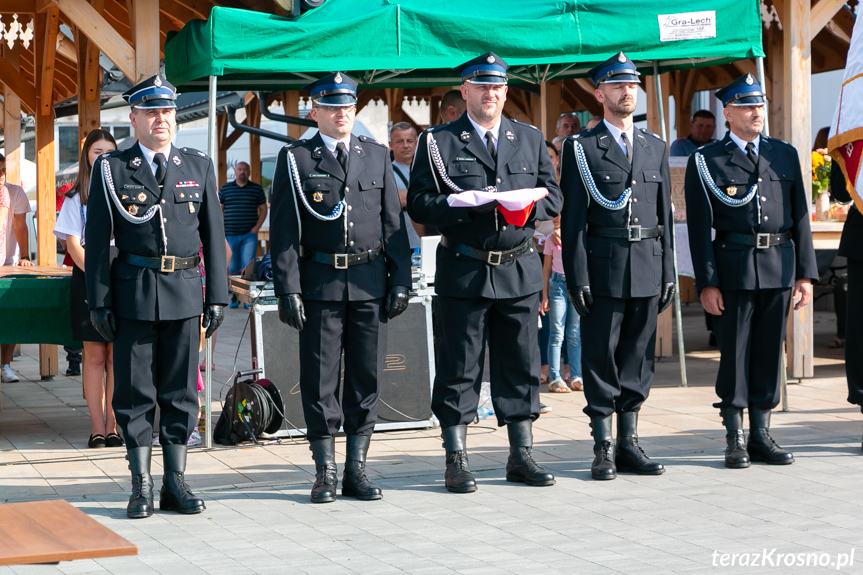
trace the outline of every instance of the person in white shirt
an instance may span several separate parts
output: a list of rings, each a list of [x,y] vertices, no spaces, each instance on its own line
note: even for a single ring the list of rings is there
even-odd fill
[[[29,201],[24,190],[20,186],[6,183],[6,164],[5,157],[0,153],[0,185],[6,185],[10,198],[10,202],[5,229],[5,239],[6,249],[3,255],[3,265],[33,266],[29,258],[29,237],[26,222],[26,214],[31,211]],[[11,383],[20,381],[19,376],[12,370],[10,365],[16,344],[1,344],[0,349],[0,383]]]

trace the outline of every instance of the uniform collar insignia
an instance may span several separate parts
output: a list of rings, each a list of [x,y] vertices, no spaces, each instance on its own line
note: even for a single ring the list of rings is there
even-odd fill
[[[469,142],[470,138],[470,133],[466,131],[463,131],[460,135],[460,140],[464,142]]]
[[[516,138],[513,132],[509,130],[506,130],[505,133],[506,138],[511,142],[515,141],[517,139]]]
[[[322,150],[320,146],[317,146],[312,152],[312,158],[317,159],[323,158],[322,157]]]
[[[363,148],[359,145],[355,143],[354,148],[354,149],[358,156],[360,157],[364,156],[364,152]]]
[[[177,155],[173,155],[175,156],[172,156],[172,160],[175,165],[179,167],[181,164],[182,163],[180,159]]]
[[[142,161],[143,160],[139,157],[135,157],[130,162],[132,166],[137,168],[141,165]]]

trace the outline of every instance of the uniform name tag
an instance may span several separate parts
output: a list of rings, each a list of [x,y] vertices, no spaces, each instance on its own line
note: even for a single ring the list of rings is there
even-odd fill
[[[328,178],[331,176],[328,174],[322,174],[310,173],[308,177],[311,178]]]
[[[456,157],[456,161],[460,161],[473,162],[477,161],[476,158],[472,157]]]
[[[128,184],[124,184],[122,189],[144,189],[144,186],[142,185]]]

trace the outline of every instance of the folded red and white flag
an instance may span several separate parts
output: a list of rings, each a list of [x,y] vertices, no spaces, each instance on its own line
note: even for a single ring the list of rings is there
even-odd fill
[[[863,18],[857,18],[853,30],[839,100],[830,129],[828,147],[830,154],[843,171],[848,183],[848,189],[858,209],[863,213],[863,179],[861,175],[863,164]]]
[[[544,188],[538,188],[522,189],[499,192],[493,192],[474,190],[470,190],[447,196],[447,202],[452,207],[477,207],[495,201],[499,203],[497,208],[509,224],[521,227],[526,224],[536,202],[548,195],[548,189]]]

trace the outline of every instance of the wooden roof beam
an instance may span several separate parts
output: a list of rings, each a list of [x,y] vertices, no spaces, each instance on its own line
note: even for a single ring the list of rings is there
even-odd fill
[[[51,0],[54,4],[68,16],[79,30],[87,36],[117,67],[125,75],[129,78],[137,78],[135,66],[135,51],[116,29],[109,24],[102,15],[85,0]]]
[[[846,4],[847,0],[819,0],[816,4],[811,7],[810,22],[810,41],[814,40],[815,36],[830,22],[839,10]]]
[[[33,85],[25,79],[21,72],[17,70],[4,58],[0,58],[0,78],[3,83],[18,96],[23,106],[32,114],[36,113],[37,107],[37,96],[36,91]]]
[[[55,75],[57,51],[57,39],[59,31],[59,9],[55,6],[50,6],[45,11],[45,25],[43,42],[42,69],[37,76],[40,87],[40,105],[42,114],[49,114],[53,108],[54,75]]]
[[[218,3],[211,0],[176,0],[177,3],[195,13],[197,18],[207,20],[212,8],[219,5]]]

